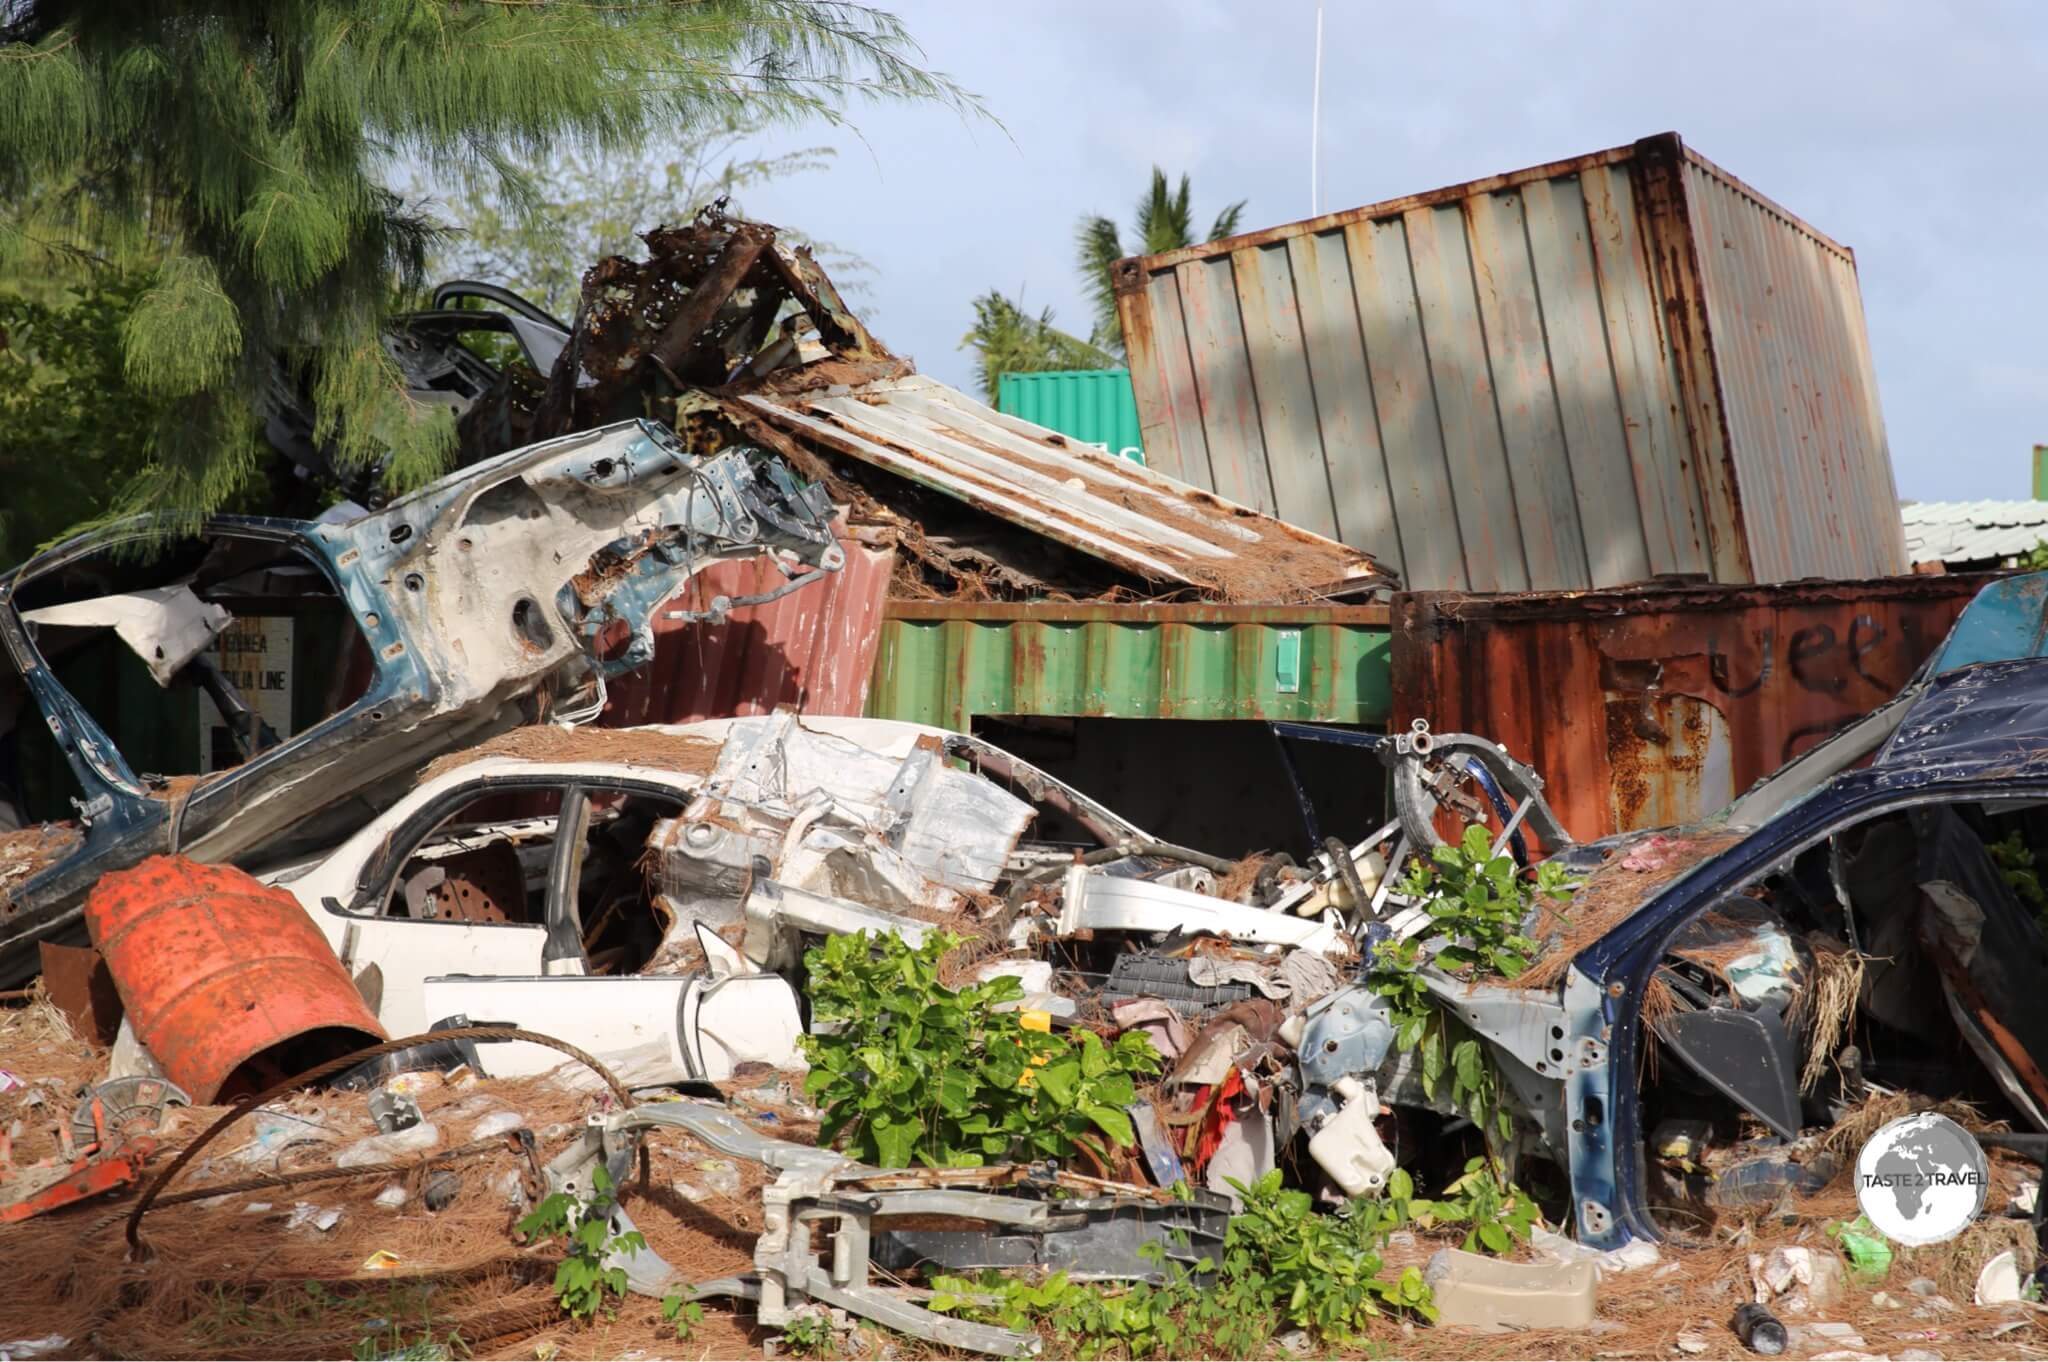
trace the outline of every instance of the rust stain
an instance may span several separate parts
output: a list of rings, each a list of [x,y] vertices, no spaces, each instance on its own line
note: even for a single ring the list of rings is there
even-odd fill
[[[1403,593],[1392,606],[1392,720],[1397,726],[1422,716],[1440,731],[1470,731],[1500,742],[1538,770],[1566,827],[1579,839],[1706,816],[1731,796],[1897,692],[1939,644],[1984,579],[1922,576],[1865,581],[1482,597],[1457,593]]]

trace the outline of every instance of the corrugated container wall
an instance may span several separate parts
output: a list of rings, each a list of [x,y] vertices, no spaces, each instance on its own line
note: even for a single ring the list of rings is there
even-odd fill
[[[1117,289],[1144,442],[1153,467],[1370,552],[1416,589],[1511,591],[1607,587],[1675,574],[1732,582],[1885,576],[1906,570],[1901,524],[1851,253],[1664,134],[1633,145],[1117,265]]]
[[[1986,579],[1959,575],[1919,575],[1885,580],[1489,596],[1442,592],[1400,593],[1393,599],[1391,728],[1424,717],[1435,730],[1482,734],[1536,769],[1565,828],[1578,839],[1703,819],[1759,779],[1897,693],[1938,646]]]
[[[1008,373],[999,376],[998,409],[1135,462],[1144,463],[1142,437],[1128,369],[1109,369]]]

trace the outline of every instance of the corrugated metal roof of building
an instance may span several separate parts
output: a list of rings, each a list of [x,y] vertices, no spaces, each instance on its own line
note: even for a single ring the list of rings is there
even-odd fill
[[[1383,576],[1380,567],[1365,553],[1001,412],[930,378],[914,375],[853,386],[750,394],[737,400],[789,433],[949,495],[975,508],[1048,537],[1146,579],[1184,584],[1238,600],[1296,601],[1313,598],[1342,583],[1360,584]]]
[[[2048,539],[2048,500],[1982,500],[1965,502],[1914,502],[1901,505],[1908,556],[1915,563],[1940,561],[1951,565],[1996,562],[2025,553]]]

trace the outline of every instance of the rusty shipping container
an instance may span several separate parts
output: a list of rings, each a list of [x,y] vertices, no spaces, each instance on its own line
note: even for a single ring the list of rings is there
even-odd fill
[[[1549,800],[1575,838],[1693,821],[1712,813],[1758,779],[1895,694],[1939,644],[1986,577],[1933,575],[1862,581],[1761,586],[1716,585],[1632,591],[1481,596],[1442,592],[1401,593],[1392,602],[1392,716],[1397,726],[1421,716],[1437,730],[1473,732],[1501,743],[1545,778]]]
[[[1671,133],[1618,148],[1119,264],[1115,280],[1148,464],[1371,554],[1415,589],[1506,591],[1598,588],[1680,574],[1736,583],[1891,576],[1908,568],[1852,252],[1687,148]]]

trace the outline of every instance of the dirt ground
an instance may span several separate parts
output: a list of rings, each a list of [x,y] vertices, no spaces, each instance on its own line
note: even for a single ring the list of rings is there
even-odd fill
[[[742,1311],[707,1303],[705,1319],[682,1341],[652,1300],[628,1297],[611,1318],[576,1324],[554,1302],[555,1249],[520,1245],[513,1229],[526,1207],[512,1200],[524,1161],[507,1146],[458,1162],[461,1192],[439,1213],[423,1207],[417,1173],[253,1191],[153,1210],[140,1225],[146,1258],[130,1262],[123,1230],[138,1197],[134,1189],[0,1229],[0,1278],[9,1284],[0,1315],[0,1355],[15,1341],[62,1338],[41,1357],[380,1357],[435,1342],[461,1357],[599,1359],[758,1357],[775,1336]],[[1748,1255],[1791,1244],[1833,1253],[1822,1227],[1856,1214],[1847,1176],[1800,1206],[1796,1224],[1747,1226],[1733,1243],[1662,1247],[1659,1262],[1602,1280],[1593,1332],[1483,1334],[1384,1321],[1352,1354],[1424,1358],[1649,1358],[1750,1357],[1728,1326],[1736,1305],[1749,1298]],[[1792,1357],[2048,1358],[2048,1314],[2036,1306],[1975,1307],[1969,1290],[1979,1264],[2021,1230],[2018,1222],[1987,1217],[1953,1245],[1901,1255],[1883,1283],[1850,1284],[1841,1302],[1785,1322],[1850,1324],[1863,1346],[1815,1340]],[[744,1271],[758,1230],[761,1168],[717,1157],[674,1132],[651,1139],[651,1187],[632,1180],[621,1200],[657,1252],[695,1280]],[[78,1086],[101,1076],[105,1057],[70,1033],[59,1013],[40,998],[0,1011],[0,1067],[23,1084],[0,1094],[0,1128],[12,1131],[16,1166],[56,1153],[55,1121],[69,1115]],[[376,1132],[360,1094],[315,1093],[266,1107],[268,1139],[259,1143],[254,1115],[221,1136],[167,1188],[169,1192],[333,1165],[337,1151]],[[548,1159],[613,1099],[601,1088],[547,1078],[450,1086],[437,1078],[416,1096],[443,1149],[470,1142],[479,1121],[516,1111]],[[865,1329],[846,1340],[853,1355],[904,1358],[947,1356],[931,1346]],[[175,1112],[150,1176],[224,1111],[215,1108]],[[1388,1248],[1390,1266],[1423,1261],[1449,1238],[1409,1235]],[[2000,1160],[1990,1205],[2011,1194],[2022,1168]],[[764,1126],[803,1140],[815,1132],[784,1113]],[[742,1108],[767,1106],[772,1086],[733,1092]],[[340,1211],[328,1230],[292,1220],[302,1202],[310,1215]],[[1907,1282],[1932,1278],[1943,1300],[1914,1296]],[[377,1204],[394,1185],[404,1188],[403,1205]],[[398,1260],[381,1271],[368,1265],[380,1250]]]

